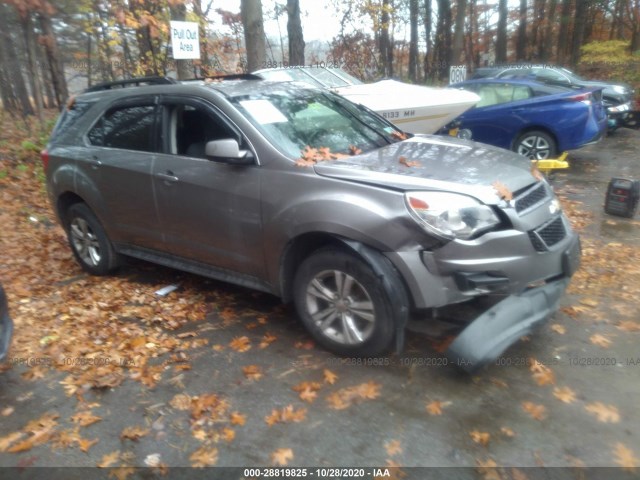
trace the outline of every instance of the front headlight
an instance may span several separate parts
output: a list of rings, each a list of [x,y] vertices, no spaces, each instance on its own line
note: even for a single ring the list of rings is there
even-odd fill
[[[443,238],[450,239],[455,238],[468,239],[482,232],[490,229],[501,222],[490,207],[482,204],[471,197],[447,192],[406,192],[405,197],[407,207],[413,218],[426,230]]]

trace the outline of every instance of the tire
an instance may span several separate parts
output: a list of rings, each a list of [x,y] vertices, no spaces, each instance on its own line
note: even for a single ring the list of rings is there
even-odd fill
[[[116,269],[120,262],[119,258],[99,221],[85,203],[75,203],[67,211],[66,216],[67,236],[72,251],[77,261],[84,270],[94,275],[105,275]]]
[[[547,133],[542,131],[534,130],[525,133],[518,138],[515,143],[513,149],[517,153],[523,155],[528,158],[534,160],[539,160],[556,157],[557,153],[557,146],[555,140]]]
[[[294,300],[299,317],[307,329],[320,345],[333,352],[344,356],[369,357],[386,353],[394,340],[395,328],[393,309],[387,293],[371,268],[360,258],[332,247],[318,251],[303,261],[296,273],[294,283]]]

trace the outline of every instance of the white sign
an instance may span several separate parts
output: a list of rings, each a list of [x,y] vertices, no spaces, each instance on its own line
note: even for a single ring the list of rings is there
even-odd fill
[[[461,66],[451,66],[450,69],[449,80],[449,84],[452,84],[462,82],[466,80],[466,64]]]
[[[198,23],[194,22],[174,21],[170,21],[171,38],[172,42],[173,59],[200,59],[199,34]]]

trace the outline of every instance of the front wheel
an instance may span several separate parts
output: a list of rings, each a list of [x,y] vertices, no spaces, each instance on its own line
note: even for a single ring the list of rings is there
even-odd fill
[[[100,223],[88,206],[82,203],[76,203],[69,208],[66,215],[67,223],[67,234],[70,246],[77,260],[83,269],[95,275],[104,275],[114,270],[119,265],[119,258]]]
[[[372,269],[360,258],[336,249],[325,249],[315,253],[304,261],[296,273],[294,287],[294,299],[299,316],[307,329],[322,346],[340,355],[373,356],[384,353],[388,350],[394,338],[394,316],[392,306],[380,280],[376,277]]]
[[[553,138],[548,134],[542,131],[538,131],[534,130],[521,135],[515,142],[513,150],[519,154],[524,156],[532,160],[541,160],[555,157],[557,154],[557,145]]]

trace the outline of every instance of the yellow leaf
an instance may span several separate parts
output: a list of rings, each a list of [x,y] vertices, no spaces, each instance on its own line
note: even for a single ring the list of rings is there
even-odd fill
[[[256,380],[260,379],[262,376],[262,374],[260,370],[260,367],[256,365],[249,365],[244,367],[243,368],[243,372],[247,379]]]
[[[137,426],[130,426],[132,427],[127,427],[121,432],[120,439],[128,439],[136,441],[140,438],[145,436],[149,434],[149,429],[145,429],[141,427]]]
[[[417,167],[421,165],[420,162],[416,161],[409,160],[405,157],[400,155],[399,159],[399,163],[407,167]]]
[[[501,182],[497,181],[492,184],[492,185],[497,194],[499,198],[504,200],[509,201],[513,199],[513,194],[508,187]]]
[[[111,466],[118,461],[120,456],[120,452],[118,451],[114,451],[113,453],[107,454],[103,456],[101,462],[97,464],[98,469],[99,468],[106,468]]]
[[[487,432],[481,432],[477,430],[474,430],[469,433],[470,436],[474,442],[486,446],[489,442],[490,438],[490,434]]]
[[[10,445],[21,438],[25,435],[23,432],[14,432],[12,433],[0,438],[0,452],[2,452],[6,451],[9,446]]]
[[[190,458],[193,467],[203,468],[204,467],[213,466],[217,463],[218,457],[218,450],[215,448],[211,448],[204,446],[191,454]]]
[[[324,369],[323,372],[324,382],[330,384],[334,384],[336,381],[338,377],[336,374],[331,371],[327,369]]]
[[[619,413],[616,407],[612,405],[606,405],[600,402],[594,402],[585,406],[585,410],[590,413],[594,414],[600,422],[607,423],[618,423],[620,419]]]
[[[501,427],[500,432],[504,435],[511,438],[515,436],[515,434],[513,430],[507,427]]]
[[[546,418],[546,408],[542,405],[532,403],[532,402],[527,401],[522,403],[523,410],[527,413],[533,418],[537,420],[542,420]]]
[[[557,324],[553,324],[552,326],[551,324],[551,329],[555,332],[559,334],[563,335],[566,333],[566,329],[563,325]]]
[[[232,340],[229,345],[230,347],[240,353],[245,352],[251,349],[250,341],[248,337],[244,336],[241,337],[237,337]]]
[[[299,393],[299,397],[303,400],[309,403],[311,403],[316,399],[317,395],[316,391],[313,390],[309,388],[306,388]]]
[[[271,460],[274,465],[279,465],[283,466],[288,464],[288,462],[294,458],[293,450],[289,448],[280,448],[271,453]]]
[[[640,465],[640,461],[635,455],[633,451],[628,448],[622,443],[618,442],[614,451],[615,458],[615,462],[619,465],[625,470],[635,472],[636,468]]]
[[[231,424],[236,425],[243,426],[246,422],[246,416],[238,412],[233,412],[230,418]]]
[[[400,453],[402,453],[402,450],[400,441],[396,440],[392,440],[384,444],[387,454],[390,456],[394,456]]]
[[[590,341],[594,344],[604,348],[606,348],[610,346],[612,342],[606,337],[600,334],[594,334],[590,336]]]
[[[176,394],[169,402],[170,405],[177,410],[189,410],[191,407],[191,396],[184,394]]]
[[[427,411],[431,415],[442,415],[442,409],[446,407],[452,403],[452,402],[448,401],[444,402],[437,401],[433,401],[427,405],[426,406]]]
[[[617,328],[624,331],[629,332],[636,332],[640,331],[640,323],[628,320],[623,320],[625,321],[620,321],[616,327]]]
[[[553,391],[553,395],[560,400],[565,403],[569,404],[574,402],[576,398],[573,390],[568,387],[556,387]]]
[[[102,420],[102,418],[98,416],[93,415],[93,413],[89,411],[83,411],[85,412],[80,412],[76,414],[71,417],[71,421],[78,424],[82,427],[85,427],[98,422]]]
[[[77,440],[80,450],[86,453],[91,447],[97,443],[98,443],[99,439],[90,440],[82,438]]]

